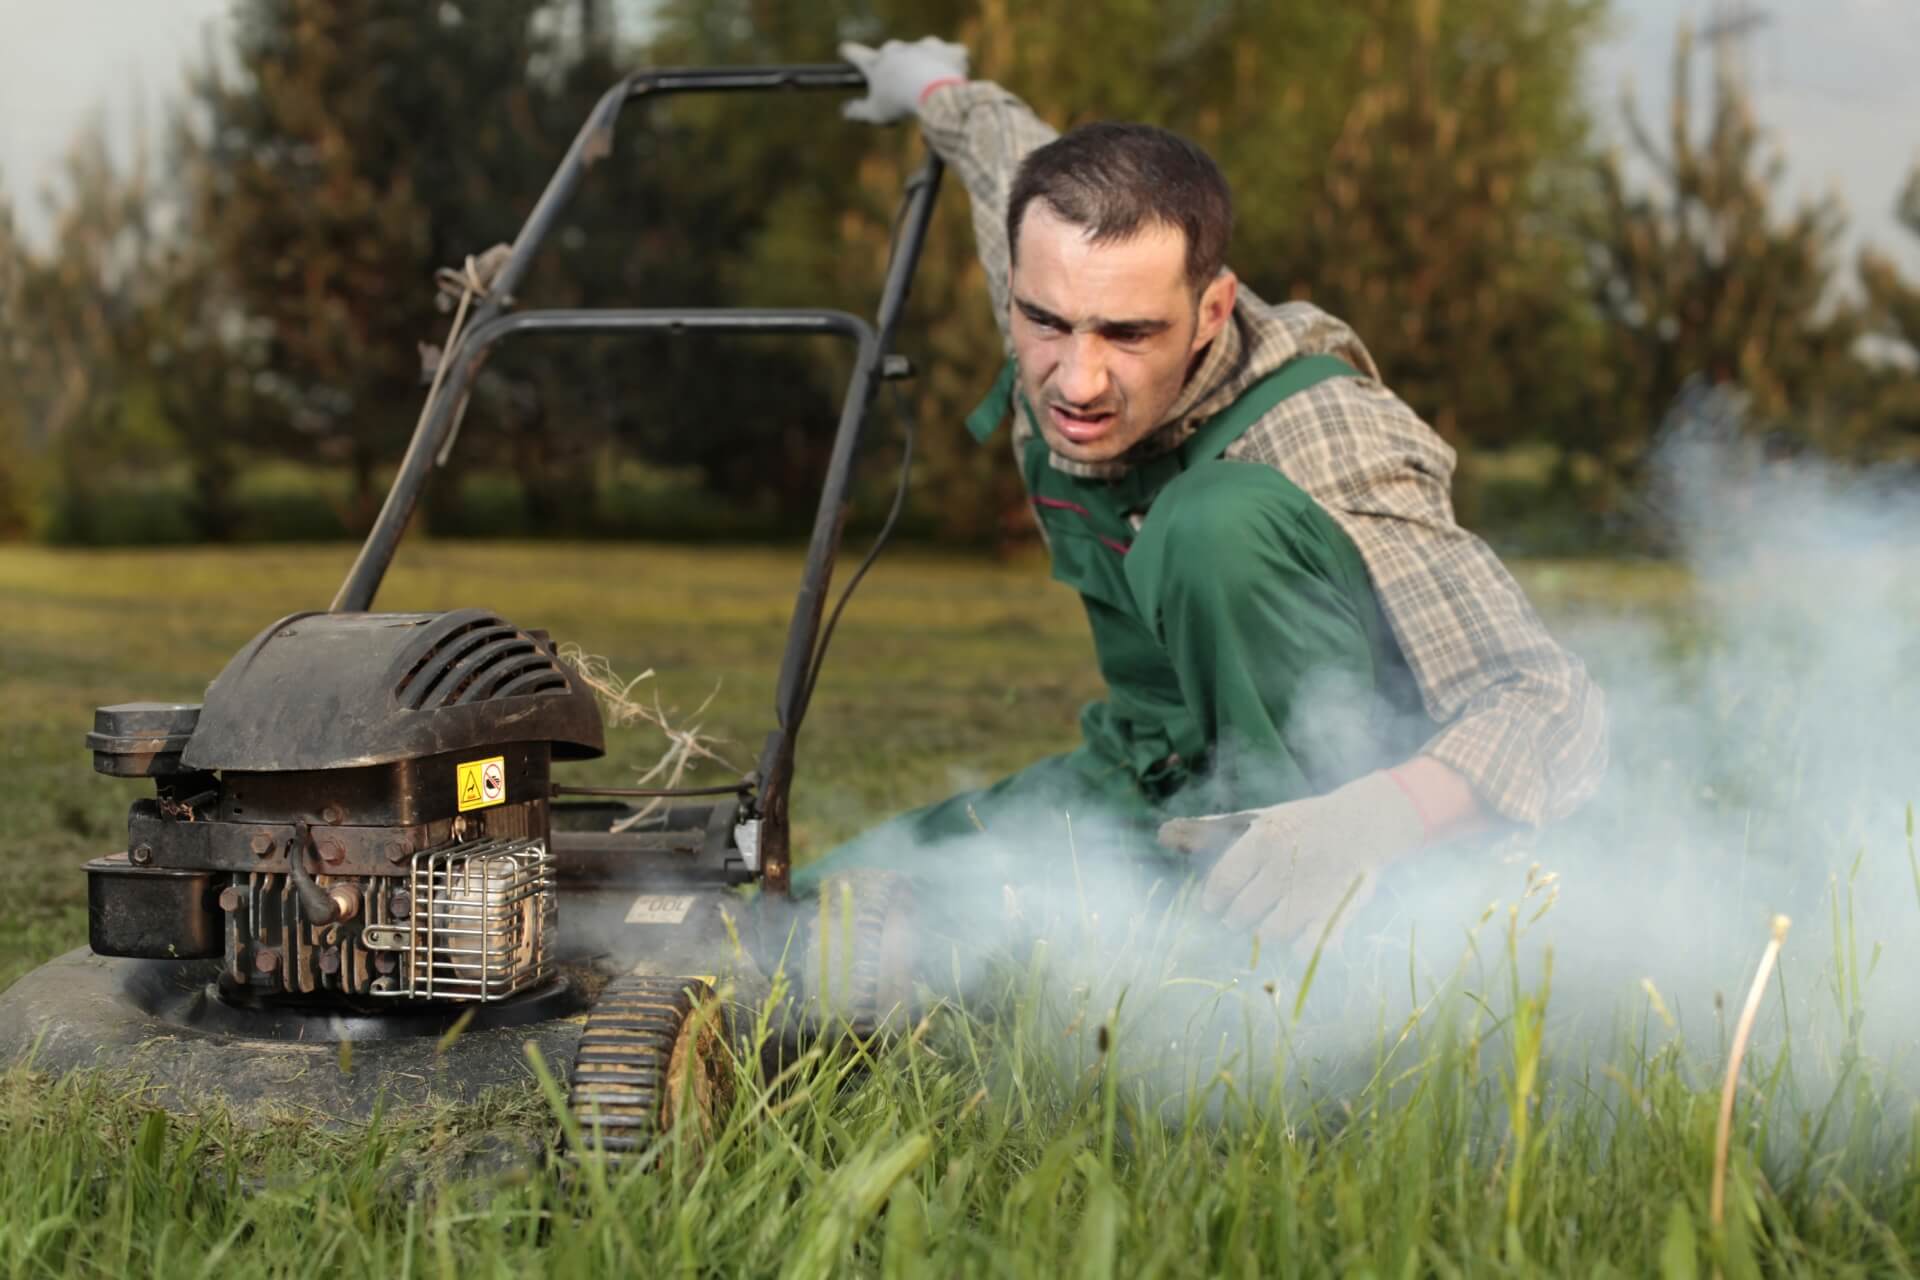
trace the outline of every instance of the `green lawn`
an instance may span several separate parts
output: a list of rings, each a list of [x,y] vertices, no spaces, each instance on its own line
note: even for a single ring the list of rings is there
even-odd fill
[[[1858,1045],[1863,964],[1834,895],[1833,966],[1797,971],[1851,1017],[1839,1048],[1814,1055],[1791,1026],[1750,1059],[1735,1129],[1725,1227],[1709,1221],[1713,1136],[1725,1037],[1662,1035],[1663,1006],[1628,985],[1606,1054],[1558,1053],[1562,988],[1580,983],[1564,956],[1555,986],[1523,956],[1546,892],[1517,892],[1475,931],[1463,977],[1413,1016],[1384,1018],[1338,1054],[1293,1052],[1315,1015],[1295,1002],[1311,975],[1271,961],[1213,974],[1182,966],[1203,924],[1183,912],[1071,923],[1043,945],[1005,951],[968,1007],[938,1006],[905,1046],[877,1063],[809,1061],[771,1094],[742,1070],[728,1121],[703,1141],[682,1132],[653,1172],[487,1172],[502,1134],[542,1144],[557,1128],[538,1089],[339,1134],[288,1121],[244,1128],[225,1114],[170,1118],[145,1105],[137,1079],[0,1076],[0,1271],[7,1275],[834,1273],[909,1275],[1611,1275],[1908,1274],[1920,1236],[1913,1107]],[[114,846],[136,786],[93,776],[81,741],[94,705],[137,698],[193,699],[229,655],[268,620],[326,603],[350,556],[341,547],[96,553],[0,548],[0,678],[11,803],[0,807],[0,984],[85,939],[83,860]],[[846,616],[803,735],[795,807],[801,849],[819,848],[876,816],[1004,771],[1071,741],[1077,706],[1097,692],[1077,604],[1042,568],[902,553],[882,562]],[[470,543],[409,545],[380,602],[393,610],[483,604],[605,656],[624,674],[652,668],[661,703],[751,758],[769,721],[774,668],[799,567],[796,552]],[[1534,600],[1555,622],[1619,612],[1657,621],[1687,650],[1689,584],[1665,568],[1559,563],[1520,567]],[[614,782],[655,758],[658,742],[629,729],[593,773]],[[1744,969],[1765,935],[1759,919],[1739,954]]]

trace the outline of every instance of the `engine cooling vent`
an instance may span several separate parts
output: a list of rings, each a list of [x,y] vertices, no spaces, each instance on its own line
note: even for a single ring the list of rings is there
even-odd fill
[[[544,642],[485,610],[464,610],[442,615],[414,641],[402,665],[403,673],[394,688],[394,699],[408,709],[425,710],[511,697],[569,692],[569,679]]]

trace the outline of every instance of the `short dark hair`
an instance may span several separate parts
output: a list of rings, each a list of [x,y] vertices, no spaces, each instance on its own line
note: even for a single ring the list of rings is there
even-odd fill
[[[1028,205],[1042,199],[1064,222],[1087,229],[1094,243],[1127,240],[1151,223],[1176,228],[1185,235],[1187,280],[1196,293],[1206,287],[1223,267],[1232,225],[1232,206],[1228,184],[1215,162],[1200,147],[1167,130],[1141,124],[1093,123],[1077,127],[1029,153],[1021,162],[1013,182],[1006,214],[1010,257],[1016,254],[1019,230]]]

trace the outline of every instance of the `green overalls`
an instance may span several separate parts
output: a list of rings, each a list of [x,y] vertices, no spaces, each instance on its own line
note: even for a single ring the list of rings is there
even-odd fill
[[[1132,852],[1149,852],[1154,829],[1164,818],[1270,805],[1328,790],[1364,772],[1405,759],[1431,733],[1409,671],[1384,619],[1358,549],[1322,508],[1273,467],[1225,460],[1224,451],[1280,400],[1329,378],[1358,375],[1337,357],[1298,357],[1256,384],[1197,430],[1179,449],[1112,480],[1076,477],[1054,468],[1037,425],[1021,459],[1026,485],[1050,544],[1053,577],[1080,593],[1109,695],[1081,712],[1082,745],[995,783],[901,815],[799,869],[794,886],[805,891],[831,872],[874,865],[919,871],[928,848],[984,832],[998,845],[1056,843],[1063,811],[1079,830],[1131,831]],[[1032,419],[1010,363],[967,427],[983,443],[1015,402]],[[1038,822],[1056,830],[1042,839],[1020,840]],[[1127,516],[1146,512],[1137,530]]]

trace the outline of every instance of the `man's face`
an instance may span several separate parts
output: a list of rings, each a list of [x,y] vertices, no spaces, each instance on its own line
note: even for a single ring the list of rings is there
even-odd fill
[[[1023,213],[1011,281],[1010,329],[1025,391],[1046,442],[1056,454],[1080,462],[1103,462],[1118,457],[1162,423],[1180,393],[1197,353],[1213,340],[1231,313],[1236,285],[1231,273],[1223,270],[1196,301],[1185,274],[1185,236],[1179,229],[1152,224],[1125,241],[1094,244],[1085,229],[1062,220],[1044,200],[1035,200]]]

